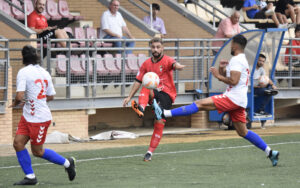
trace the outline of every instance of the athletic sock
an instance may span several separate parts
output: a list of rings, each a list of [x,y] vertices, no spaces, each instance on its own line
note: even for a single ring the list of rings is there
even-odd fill
[[[261,149],[263,151],[265,151],[267,147],[267,145],[264,141],[259,135],[254,132],[250,130],[248,130],[248,132],[246,136],[244,138],[246,139],[257,147]]]
[[[268,145],[264,151],[265,152],[267,157],[271,156],[270,155],[271,150],[272,151],[270,147]]]
[[[144,87],[143,87],[140,92],[138,100],[139,105],[143,107],[143,109],[145,109],[149,101],[150,90]]]
[[[196,103],[192,103],[192,104],[184,106],[170,110],[171,112],[171,113],[167,111],[169,110],[164,110],[164,113],[165,117],[170,117],[183,116],[187,116],[195,113],[199,111],[198,107],[197,107]]]
[[[35,174],[34,173],[32,174],[27,174],[26,177],[30,179],[34,179],[35,178]]]
[[[164,124],[160,123],[155,123],[154,126],[153,134],[151,140],[150,145],[148,149],[148,152],[152,154],[155,150],[159,144],[162,136],[163,134]]]
[[[31,159],[27,149],[25,148],[26,149],[16,152],[16,153],[18,160],[19,163],[22,169],[25,174],[25,175],[29,175],[30,177],[34,176],[33,179],[35,176],[32,168]]]
[[[64,165],[65,168],[67,168],[71,165],[70,164],[69,160],[66,159],[63,165]]]
[[[54,151],[50,149],[45,149],[44,153],[42,157],[42,158],[47,160],[53,163],[60,165],[64,165],[64,164],[66,160],[65,158],[58,154]]]

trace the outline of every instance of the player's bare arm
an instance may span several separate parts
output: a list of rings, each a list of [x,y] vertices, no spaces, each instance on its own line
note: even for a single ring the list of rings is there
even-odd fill
[[[47,97],[46,101],[48,102],[54,99],[54,98],[53,94],[52,96],[48,96],[47,94],[46,99]]]
[[[126,107],[128,103],[138,90],[140,88],[141,84],[142,83],[140,83],[136,81],[135,81],[128,97],[124,99],[123,103],[123,107]]]
[[[186,65],[179,64],[181,63],[175,62],[177,63],[173,64],[174,69],[177,70],[183,70],[185,66]]]
[[[23,92],[17,92],[16,95],[15,100],[14,98],[13,104],[8,107],[12,108],[10,107],[15,107],[23,103],[24,104],[23,100],[24,98],[24,93],[26,92],[21,91]]]
[[[219,73],[225,77],[226,75],[226,66],[230,63],[226,60],[221,60],[219,64]]]
[[[210,70],[212,72],[213,76],[217,78],[220,81],[225,82],[223,83],[228,84],[233,86],[237,85],[240,79],[241,73],[242,72],[236,71],[231,71],[230,73],[230,77],[226,77],[220,74],[218,70],[214,67],[211,67]]]

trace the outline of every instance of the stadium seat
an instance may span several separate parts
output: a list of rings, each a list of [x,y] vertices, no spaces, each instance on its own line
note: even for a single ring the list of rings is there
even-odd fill
[[[143,63],[147,60],[147,58],[145,54],[138,54],[138,63],[139,69],[141,67]]]
[[[208,22],[212,21],[211,17],[210,17],[207,15],[205,10],[199,6],[196,6],[196,10],[198,17],[199,17],[207,22]]]
[[[96,63],[97,69],[96,69],[98,74],[101,75],[107,75],[109,72],[105,67],[103,59],[101,56],[102,55],[97,54],[96,57],[95,61]]]
[[[104,57],[104,64],[106,68],[110,73],[110,74],[115,75],[120,74],[121,71],[116,67],[113,56],[111,55],[113,54],[105,54]]]
[[[56,58],[57,58],[56,65],[56,70],[58,74],[66,74],[66,56],[64,55],[57,55]]]
[[[44,12],[41,14],[44,15],[47,20],[50,20],[51,18],[51,17],[47,12],[45,9]]]
[[[97,39],[97,33],[96,29],[89,27],[87,28],[86,29],[86,38],[89,39]],[[101,42],[97,42],[96,45],[97,47],[101,47],[102,46]],[[92,41],[90,44],[90,46],[94,46]]]
[[[216,15],[220,17],[222,19],[220,20],[227,18],[226,16],[222,14],[218,11],[216,11]],[[217,4],[216,7],[217,8],[223,12],[225,12],[223,6],[221,4]]]
[[[85,39],[85,34],[84,29],[80,27],[76,27],[75,30],[75,38],[78,39]],[[80,47],[84,47],[85,46],[85,42],[83,41],[79,41],[80,45]]]
[[[86,70],[86,63],[88,60],[88,58],[87,60],[85,54],[82,54],[80,57],[80,63],[81,67],[85,72]],[[91,60],[89,60],[89,75],[92,75],[93,73],[93,65]]]
[[[79,57],[75,55],[73,55],[71,56],[70,69],[71,73],[75,75],[80,76],[85,75],[85,71],[81,68],[81,65]]]
[[[60,15],[64,18],[66,18],[70,20],[73,20],[74,18],[75,17],[71,15],[69,11],[69,7],[68,6],[67,1],[63,0],[59,0],[58,3],[58,11]]]
[[[20,20],[24,20],[24,13],[19,10],[16,8],[12,6],[11,5],[11,10],[13,15],[15,19]],[[23,8],[18,0],[12,0],[11,2],[15,5],[23,10]]]
[[[113,45],[113,43],[106,42],[102,42],[102,47],[112,47]],[[99,27],[96,29],[97,33],[97,38],[100,39],[101,37],[101,32],[102,32],[100,27]]]
[[[122,59],[123,59],[121,54],[117,54],[115,55],[116,61],[115,60],[116,64],[116,67],[120,70],[122,71]],[[131,72],[131,71],[128,67],[126,63],[125,64],[125,72],[126,74],[130,74]]]
[[[27,15],[28,15],[34,11],[34,6],[31,0],[25,0],[27,9],[26,12],[27,10]]]
[[[13,17],[13,15],[11,11],[11,8],[9,4],[3,0],[0,0],[0,10],[4,12],[8,15],[12,17]]]
[[[196,15],[197,15],[196,6],[195,4],[187,4],[187,6],[186,6],[189,11]]]
[[[139,71],[139,69],[137,61],[137,57],[133,54],[128,54],[127,57],[127,63],[128,67],[134,75],[135,74]]]
[[[63,17],[59,15],[58,10],[58,6],[56,2],[52,0],[48,0],[46,3],[46,12],[47,12],[50,17],[51,15],[51,20],[61,20],[62,18]]]

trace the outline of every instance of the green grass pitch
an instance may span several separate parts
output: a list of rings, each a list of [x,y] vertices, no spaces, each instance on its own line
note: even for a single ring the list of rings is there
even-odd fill
[[[65,157],[74,156],[77,160],[77,177],[73,182],[69,182],[67,175],[64,171],[63,167],[51,164],[44,164],[48,162],[34,157],[32,159],[33,164],[43,164],[33,167],[39,182],[39,187],[68,187],[72,188],[81,187],[170,187],[218,187],[222,188],[226,187],[230,188],[235,187],[264,187],[262,188],[300,187],[300,134],[291,134],[287,135],[264,137],[264,139],[272,148],[280,151],[279,162],[277,167],[272,167],[270,160],[266,158],[265,153],[254,147],[250,146],[251,144],[243,139],[235,139],[211,141],[204,141],[196,143],[174,144],[163,144],[158,147],[150,163],[142,161],[145,152],[147,147],[143,146],[85,151],[62,153]],[[24,175],[21,168],[12,166],[18,166],[17,159],[14,155],[14,157],[0,157],[0,187],[9,187],[15,182],[22,179]]]

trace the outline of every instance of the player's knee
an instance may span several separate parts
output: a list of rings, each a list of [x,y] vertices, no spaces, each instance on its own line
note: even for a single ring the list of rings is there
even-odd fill
[[[17,140],[15,139],[13,143],[13,146],[16,151],[20,151],[24,149],[25,147],[25,145],[23,144],[24,143],[19,140]]]
[[[37,157],[42,157],[44,152],[43,153],[43,149],[33,149],[32,147],[32,154]]]

